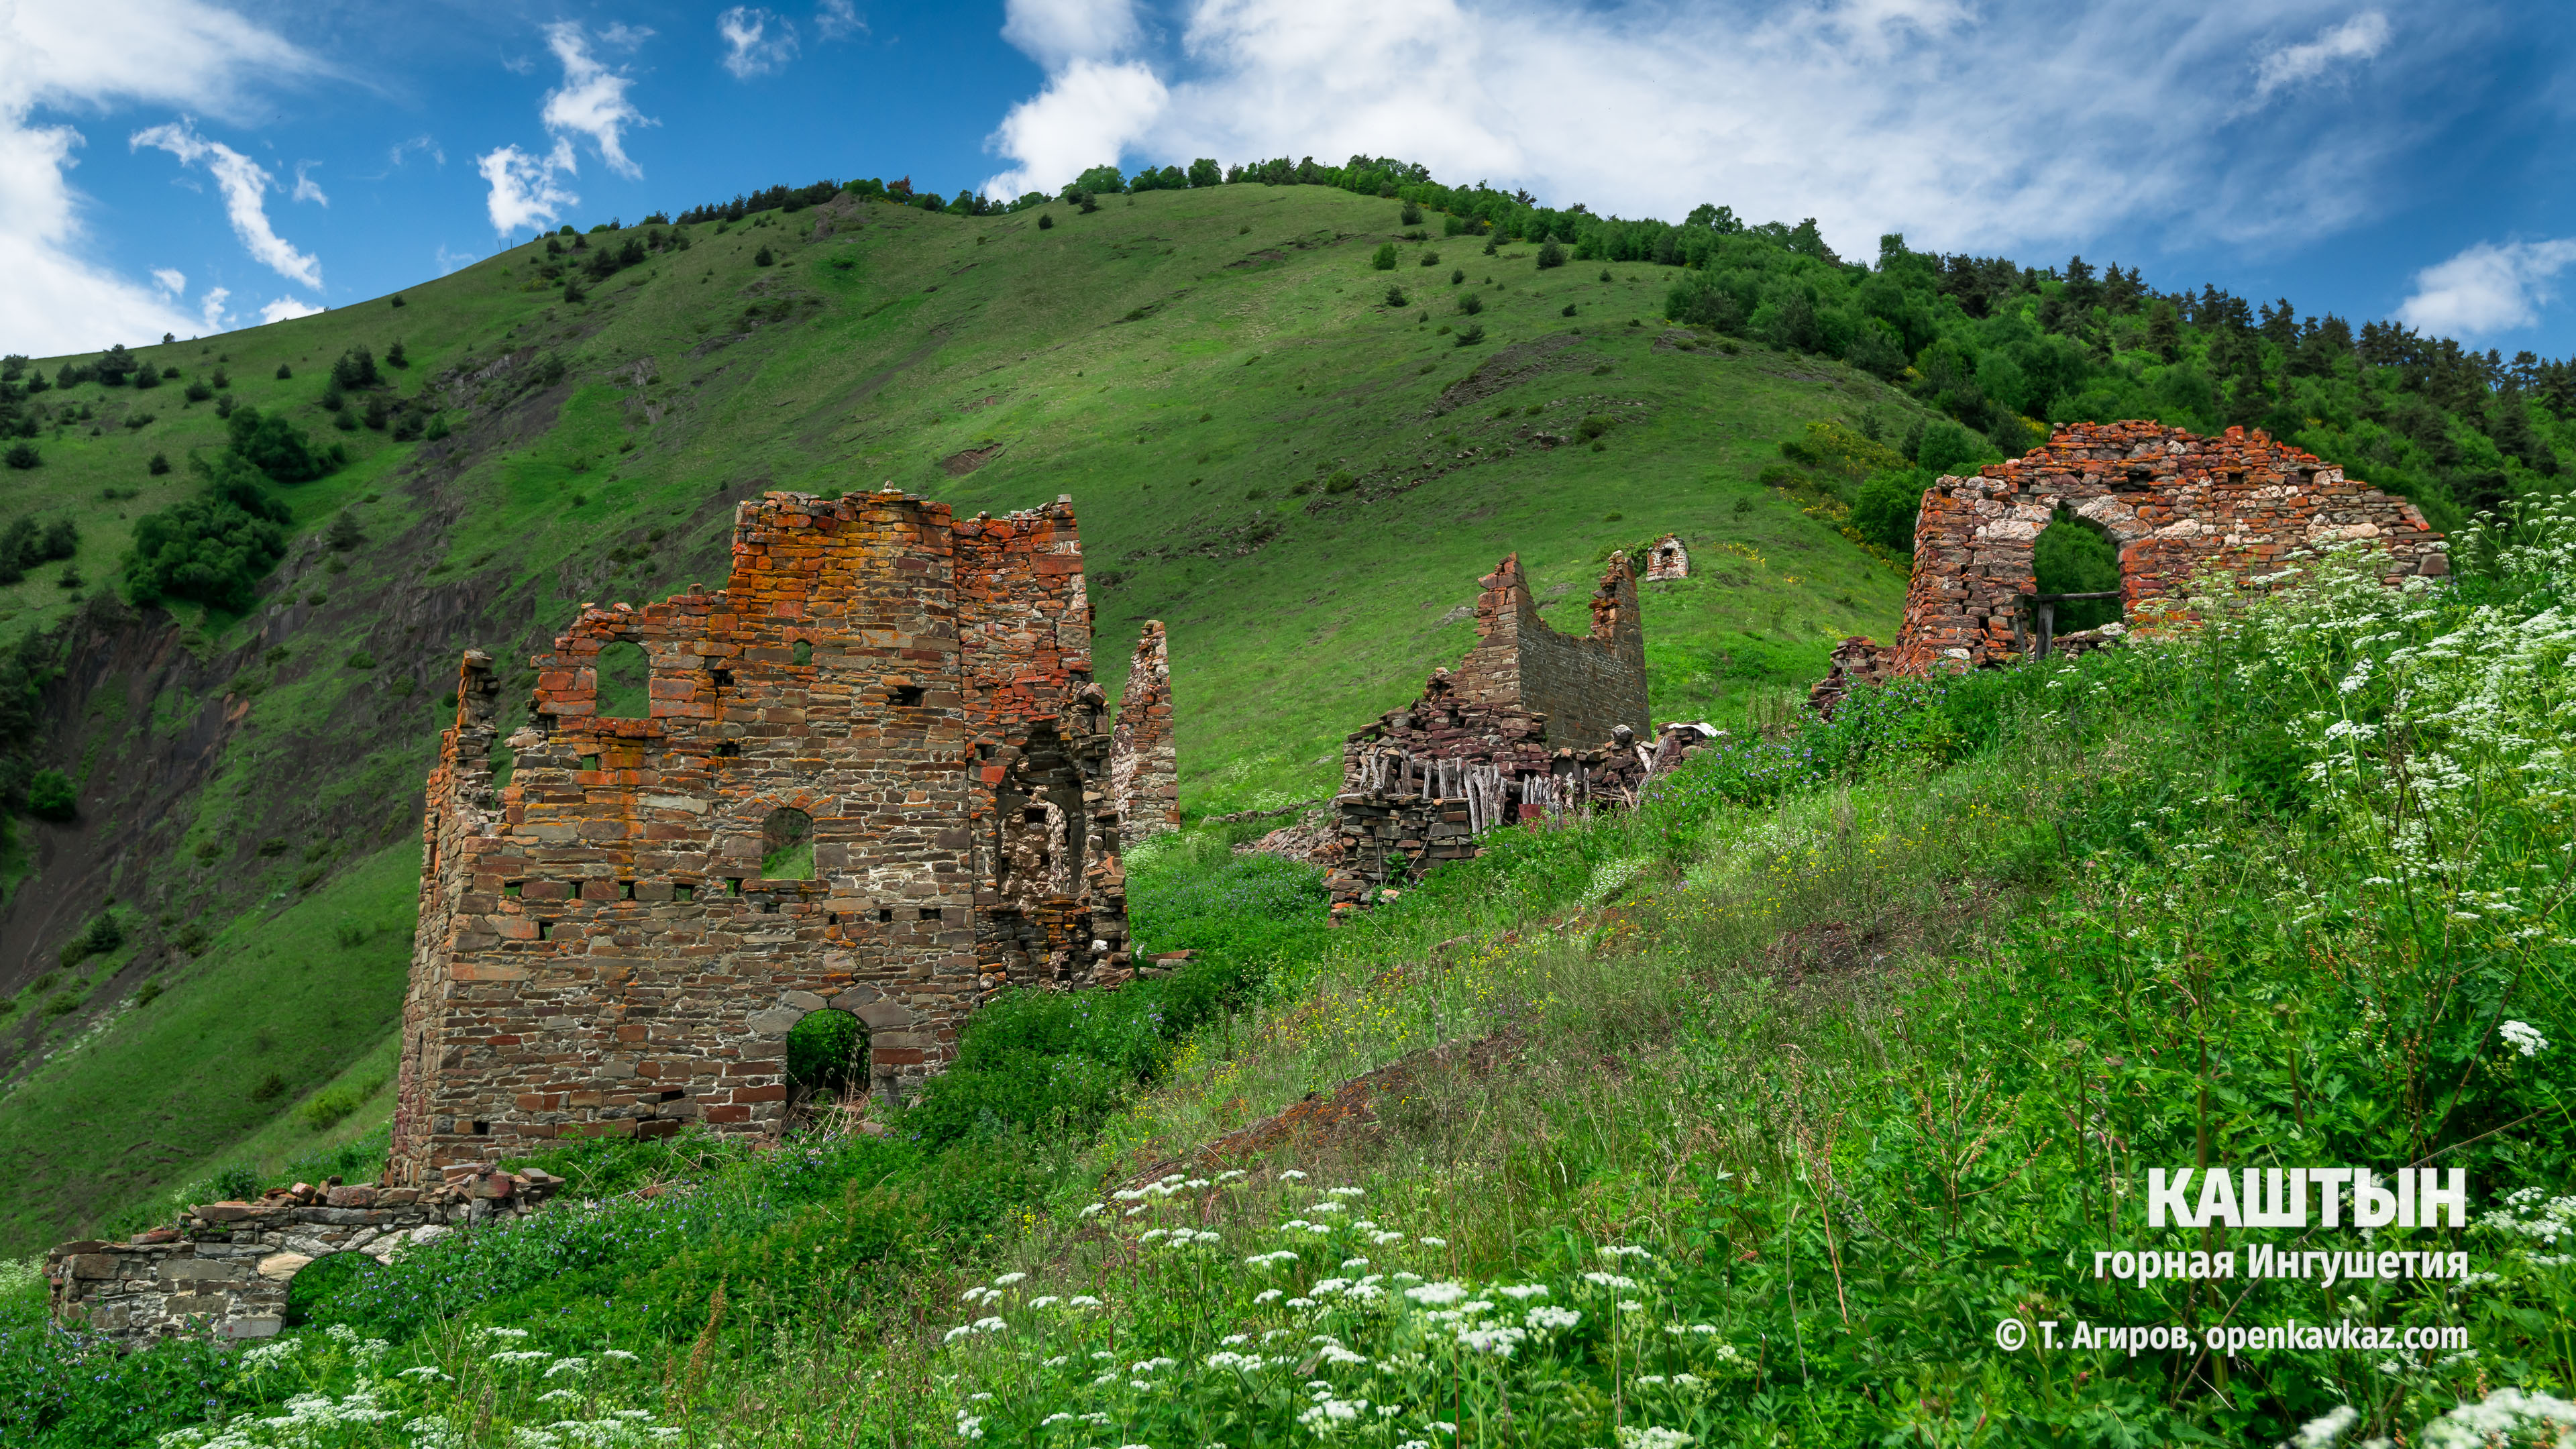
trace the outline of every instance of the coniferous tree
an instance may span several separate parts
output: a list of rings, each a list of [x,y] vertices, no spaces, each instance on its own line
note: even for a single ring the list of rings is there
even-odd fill
[[[1551,236],[1540,245],[1536,257],[1536,269],[1543,270],[1565,266],[1567,258],[1564,248]]]

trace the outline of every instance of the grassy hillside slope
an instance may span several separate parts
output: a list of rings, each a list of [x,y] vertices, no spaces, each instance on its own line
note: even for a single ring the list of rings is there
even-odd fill
[[[569,299],[535,243],[378,302],[140,354],[181,374],[148,391],[88,384],[46,392],[40,467],[0,470],[0,517],[74,518],[79,552],[0,590],[0,624],[81,628],[47,699],[55,761],[81,788],[77,820],[22,823],[0,978],[19,1006],[0,1026],[9,1115],[0,1163],[22,1187],[0,1245],[22,1252],[228,1156],[236,1143],[376,1048],[400,986],[400,939],[373,933],[343,961],[316,899],[352,889],[396,914],[458,649],[525,656],[583,601],[639,600],[722,579],[733,502],[768,488],[832,493],[890,483],[977,511],[1076,498],[1100,617],[1100,674],[1115,685],[1140,619],[1170,623],[1185,804],[1208,813],[1311,797],[1328,789],[1342,732],[1408,697],[1424,671],[1467,647],[1476,577],[1516,549],[1562,626],[1575,626],[1607,550],[1678,530],[1695,548],[1704,577],[1647,591],[1645,615],[1656,714],[1707,714],[1728,691],[1813,671],[1832,636],[1892,627],[1903,579],[1755,476],[1815,420],[1899,436],[1917,405],[1845,365],[1665,327],[1657,315],[1670,271],[1634,263],[1537,270],[1529,245],[1398,239],[1396,204],[1317,187],[1237,187],[1108,198],[1102,208],[965,219],[852,200],[709,227]],[[196,382],[349,448],[346,468],[274,491],[293,508],[295,540],[252,611],[129,620],[102,591],[139,519],[196,491],[188,459],[220,451],[226,430]],[[333,360],[364,346],[381,362],[401,342],[385,395],[436,407],[449,436],[412,442],[334,423],[321,404]],[[102,909],[124,924],[125,946],[68,983],[23,990]],[[272,961],[309,963],[328,1004],[264,988]],[[200,996],[210,1006],[184,1034],[154,1025]]]

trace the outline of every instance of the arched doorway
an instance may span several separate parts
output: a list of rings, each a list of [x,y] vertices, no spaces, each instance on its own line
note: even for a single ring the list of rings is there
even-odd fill
[[[295,1268],[288,1283],[281,1316],[284,1327],[290,1329],[308,1324],[317,1306],[342,1289],[354,1286],[360,1274],[376,1265],[375,1260],[362,1252],[344,1251],[313,1258]]]

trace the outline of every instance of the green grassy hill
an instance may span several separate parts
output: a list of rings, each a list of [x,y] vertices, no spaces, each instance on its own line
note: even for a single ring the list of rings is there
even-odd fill
[[[1141,619],[1170,624],[1185,806],[1200,815],[1311,798],[1330,788],[1341,737],[1468,646],[1476,577],[1516,549],[1561,626],[1575,626],[1606,552],[1676,530],[1694,547],[1702,576],[1645,596],[1654,712],[1698,718],[1819,669],[1832,637],[1893,628],[1903,576],[1838,533],[1830,504],[1759,480],[1812,422],[1895,438],[1920,419],[1919,403],[1845,364],[1666,325],[1667,267],[1591,261],[1542,272],[1527,244],[1399,237],[1396,204],[1323,187],[1241,185],[970,219],[856,200],[702,226],[569,299],[540,242],[383,300],[138,355],[174,376],[147,390],[88,383],[42,393],[37,467],[0,469],[0,519],[74,520],[78,552],[0,589],[0,624],[40,635],[37,737],[79,791],[76,819],[14,823],[1,925],[0,1165],[20,1187],[0,1219],[0,1249],[24,1253],[253,1148],[272,1164],[295,1146],[292,1112],[327,1085],[345,1094],[390,1027],[404,967],[419,793],[463,646],[524,657],[586,600],[643,600],[722,578],[733,503],[769,488],[832,493],[893,484],[975,512],[1075,497],[1100,616],[1099,672],[1114,687]],[[345,467],[274,491],[293,512],[290,547],[249,612],[129,610],[107,588],[139,521],[200,489],[190,461],[222,453],[224,396],[344,445]],[[389,381],[324,410],[333,362],[366,347]],[[115,943],[65,968],[60,949],[104,915]],[[337,425],[377,398],[405,403],[387,429]],[[565,263],[669,228],[589,235]]]

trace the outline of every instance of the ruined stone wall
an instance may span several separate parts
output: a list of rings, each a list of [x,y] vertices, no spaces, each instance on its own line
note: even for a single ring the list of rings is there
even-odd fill
[[[2125,611],[2184,596],[2191,575],[2214,564],[2244,575],[2279,571],[2290,554],[2337,542],[2367,540],[2386,547],[2390,581],[2448,572],[2445,544],[2413,505],[2347,477],[2341,468],[2259,433],[2231,427],[2222,438],[2205,438],[2152,422],[2071,425],[2022,458],[1983,468],[1976,477],[1944,477],[1925,493],[1916,527],[1914,565],[1893,665],[1899,672],[1922,673],[1945,659],[1975,666],[2009,657],[2023,647],[2015,632],[2019,596],[2036,590],[2032,561],[2035,541],[2061,506],[2101,527],[2118,546]]]
[[[1667,534],[1656,540],[1650,549],[1645,576],[1647,582],[1659,582],[1683,579],[1689,576],[1689,557],[1685,547],[1675,534]]]
[[[558,1190],[562,1181],[540,1171],[503,1174],[484,1165],[424,1187],[311,1186],[276,1189],[257,1202],[218,1202],[183,1209],[172,1227],[153,1229],[123,1242],[76,1241],[52,1249],[44,1264],[55,1323],[133,1347],[189,1331],[231,1339],[265,1338],[281,1332],[292,1280],[312,1260],[355,1251],[385,1262],[406,1248],[434,1240],[464,1224],[533,1211]]]
[[[1144,624],[1122,695],[1113,733],[1111,779],[1129,842],[1181,827],[1167,634],[1161,621],[1149,620]]]
[[[588,605],[537,665],[532,721],[509,737],[506,782],[493,756],[496,691],[488,658],[469,653],[427,805],[422,918],[407,1000],[390,1181],[418,1185],[451,1163],[482,1161],[567,1136],[671,1133],[692,1120],[725,1132],[775,1132],[786,1108],[784,1034],[809,1010],[853,1011],[868,1027],[873,1084],[890,1093],[914,1087],[952,1054],[958,1026],[981,997],[1008,981],[1113,984],[1128,973],[1116,806],[1106,787],[1107,741],[1073,514],[1068,503],[1000,519],[955,520],[943,504],[890,492],[830,500],[780,492],[740,506],[728,587],[636,607]],[[602,717],[597,666],[603,648],[639,644],[651,662],[648,716]],[[811,817],[811,876],[764,873],[764,825],[782,809]]]
[[[1591,602],[1592,626],[1587,636],[1562,635],[1542,620],[1514,553],[1481,580],[1477,612],[1478,643],[1454,671],[1455,687],[1464,701],[1525,709],[1546,716],[1551,737],[1563,743],[1599,743],[1620,725],[1642,735],[1649,729],[1642,633],[1635,584],[1624,554],[1615,555]]]
[[[1479,582],[1478,642],[1455,671],[1437,667],[1414,702],[1347,736],[1326,880],[1337,912],[1359,907],[1443,862],[1479,854],[1478,835],[1501,824],[1545,822],[1600,808],[1632,804],[1648,775],[1676,764],[1699,734],[1689,725],[1690,740],[1644,744],[1645,674],[1635,586],[1624,556],[1615,556],[1593,600],[1593,628],[1588,638],[1559,635],[1540,620],[1514,554]]]

